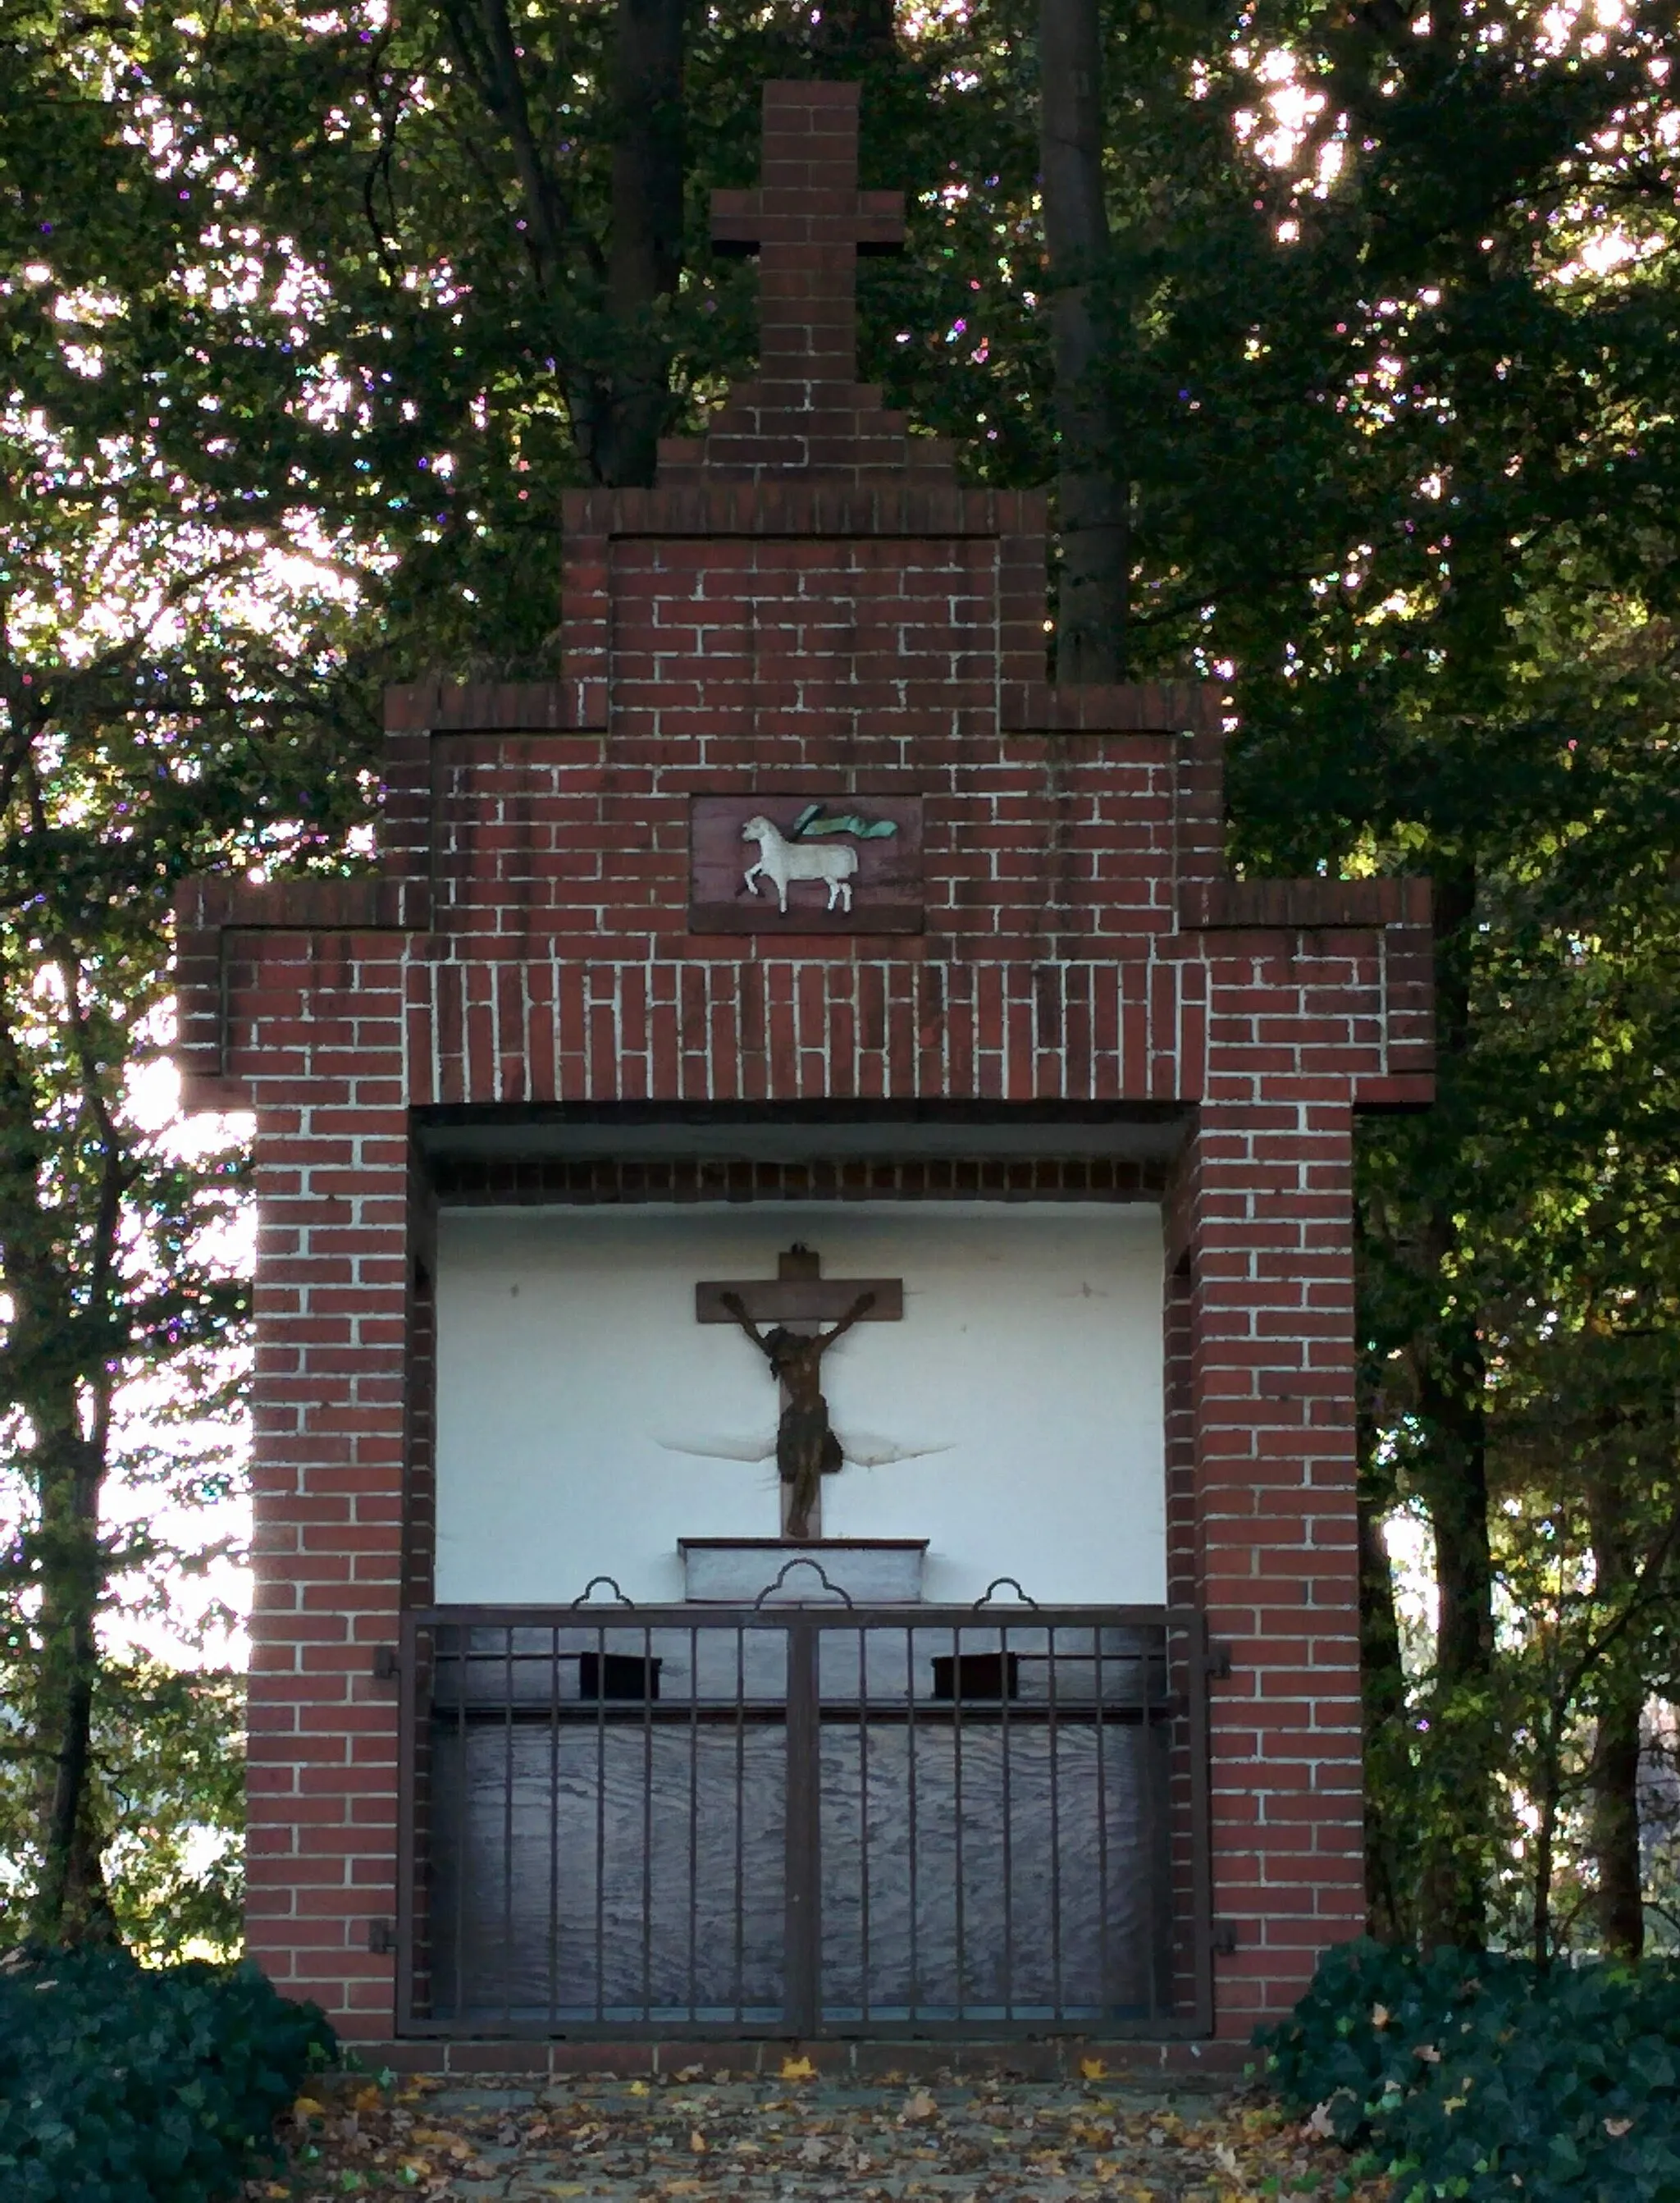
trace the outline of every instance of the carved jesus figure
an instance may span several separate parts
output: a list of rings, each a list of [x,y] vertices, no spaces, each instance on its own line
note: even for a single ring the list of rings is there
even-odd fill
[[[790,1488],[785,1535],[793,1539],[809,1539],[822,1473],[836,1472],[842,1465],[842,1450],[829,1423],[828,1406],[819,1382],[822,1355],[875,1305],[875,1294],[866,1291],[827,1334],[801,1335],[779,1325],[764,1334],[749,1316],[739,1294],[724,1294],[722,1304],[769,1363],[772,1373],[786,1389],[787,1397],[778,1426],[776,1456],[780,1479]]]

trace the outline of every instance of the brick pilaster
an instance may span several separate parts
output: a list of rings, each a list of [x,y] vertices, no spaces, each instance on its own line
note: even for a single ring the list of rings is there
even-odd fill
[[[408,1155],[394,943],[377,936],[333,941],[298,932],[271,940],[259,964],[235,965],[231,1008],[235,1066],[247,1074],[256,1107],[256,1355],[253,1388],[254,1582],[249,1756],[248,1946],[286,1993],[318,1999],[351,2035],[390,2026],[392,1961],[368,1952],[368,1922],[394,1911],[397,1729],[394,1688],[374,1677],[374,1646],[395,1641],[403,1566],[405,1359],[410,1310]]]
[[[1229,1097],[1204,1105],[1196,1133],[1191,1220],[1191,1392],[1199,1586],[1212,1637],[1232,1646],[1233,1676],[1214,1686],[1211,1743],[1216,1915],[1235,1923],[1238,1947],[1219,1963],[1218,2032],[1236,2036],[1288,2008],[1302,1989],[1321,1948],[1360,1931],[1364,1917],[1354,1417],[1354,1286],[1352,1234],[1352,1114],[1347,1104],[1293,1093],[1281,1082],[1259,1098]]]

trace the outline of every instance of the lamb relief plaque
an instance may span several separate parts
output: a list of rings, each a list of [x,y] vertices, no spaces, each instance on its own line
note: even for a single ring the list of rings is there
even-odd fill
[[[693,797],[690,821],[690,924],[697,933],[917,933],[924,928],[922,798],[849,794],[758,794]]]

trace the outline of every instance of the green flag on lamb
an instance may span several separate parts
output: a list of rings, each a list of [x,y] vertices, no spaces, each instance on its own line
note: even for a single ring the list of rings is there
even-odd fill
[[[848,833],[859,839],[890,837],[897,833],[897,822],[887,819],[869,821],[856,812],[825,816],[822,804],[809,805],[795,819],[788,836],[790,840],[807,839],[815,836]]]

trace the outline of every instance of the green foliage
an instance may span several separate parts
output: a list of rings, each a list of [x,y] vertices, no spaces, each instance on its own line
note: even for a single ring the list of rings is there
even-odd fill
[[[241,1674],[112,1659],[103,1662],[94,1717],[91,1811],[103,1839],[104,1891],[115,1930],[133,1950],[153,1964],[190,1956],[221,1957],[236,1954],[242,1939],[245,1686]],[[22,1913],[38,1868],[35,1822],[36,1754],[12,1722],[0,1733],[0,1915]],[[30,1666],[0,1660],[0,1698],[15,1710],[29,1706]]]
[[[198,1962],[150,1972],[119,1952],[75,1951],[28,1959],[16,1953],[0,1968],[0,2190],[9,2203],[207,2203],[232,2193],[268,2144],[274,2118],[294,2098],[301,2077],[332,2056],[335,2040],[317,2009],[283,1999],[254,1966],[219,1969]]]
[[[1367,1119],[1360,1142],[1363,1497],[1374,1516],[1410,1514],[1432,1542],[1443,1621],[1398,1689],[1369,1630],[1376,1875],[1392,1933],[1630,1942],[1638,1905],[1595,1919],[1606,1865],[1588,1825],[1609,1779],[1602,1741],[1672,1669],[1680,1345],[1675,1059],[1680,1036],[1680,901],[1675,876],[1680,460],[1671,356],[1680,292],[1671,88],[1680,43],[1672,7],[1634,0],[1609,31],[1542,6],[1431,8],[1274,0],[1229,17],[1180,0],[1168,9],[1117,15],[1110,56],[1115,456],[1135,485],[1136,670],[1206,670],[1229,679],[1242,721],[1230,750],[1234,853],[1251,873],[1427,872],[1436,883],[1441,1059],[1438,1106],[1426,1117]],[[1546,1888],[1569,1850],[1574,1887],[1554,1914]]]
[[[180,1670],[150,1662],[111,1663],[104,1669],[100,1729],[96,1732],[97,1766],[110,1840],[105,1860],[106,1885],[118,1929],[131,1949],[150,1961],[237,1952],[244,1936],[245,1677],[216,1669]]]
[[[12,94],[0,125],[0,242],[7,291],[0,428],[0,1649],[9,1722],[0,1733],[0,1864],[46,1940],[137,1928],[150,1948],[186,1929],[149,1920],[144,1887],[215,1940],[228,1926],[227,1872],[202,1880],[187,1857],[189,1798],[165,1802],[159,1779],[207,1777],[199,1821],[226,1829],[225,1759],[181,1741],[215,1709],[213,1686],[193,1701],[107,1654],[125,1618],[167,1605],[181,1572],[210,1558],[192,1516],[238,1485],[237,1384],[248,1293],[229,1249],[244,1213],[247,1181],[236,1135],[195,1140],[160,1122],[155,1074],[169,1037],[168,913],[174,885],[189,872],[260,865],[343,867],[345,831],[364,812],[374,724],[351,666],[345,611],[352,594],[338,513],[299,502],[333,445],[333,427],[291,410],[315,353],[294,356],[283,249],[261,241],[249,257],[211,216],[201,118],[159,116],[166,151],[145,145],[148,68],[182,94],[187,46],[158,14],[131,25],[133,48],[119,51],[103,28],[27,6],[8,13]]]
[[[1329,1952],[1290,2020],[1258,2035],[1268,2077],[1287,2099],[1348,2147],[1365,2146],[1394,2172],[1394,2203],[1448,2196],[1480,2203],[1520,2195],[1532,2203],[1669,2203],[1680,2191],[1680,1972],[1652,1963],[1637,1970],[1607,1964],[1541,1971],[1525,1959],[1442,1949],[1425,1961],[1411,1952],[1362,1941]]]

